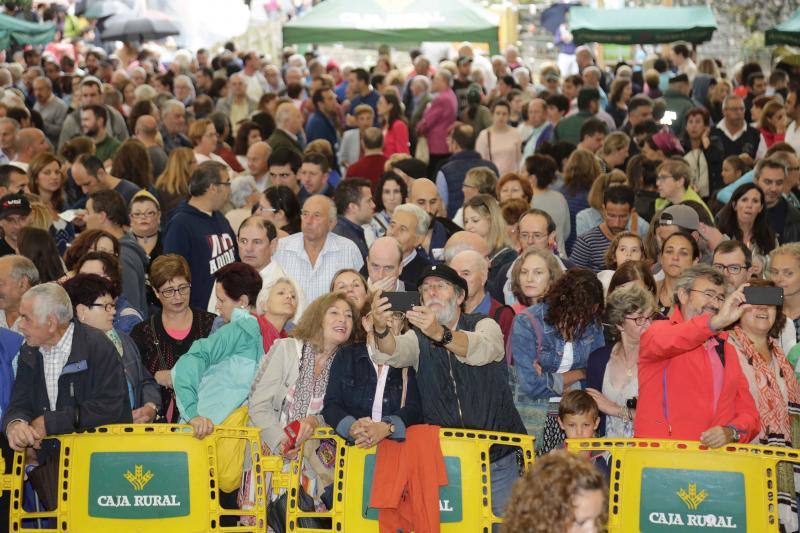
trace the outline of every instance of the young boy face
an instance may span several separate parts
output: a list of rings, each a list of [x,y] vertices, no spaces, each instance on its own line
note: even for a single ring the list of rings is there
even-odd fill
[[[587,412],[578,414],[569,414],[558,418],[558,422],[561,428],[565,433],[567,438],[581,439],[586,438],[594,438],[600,420],[598,415],[592,412]]]

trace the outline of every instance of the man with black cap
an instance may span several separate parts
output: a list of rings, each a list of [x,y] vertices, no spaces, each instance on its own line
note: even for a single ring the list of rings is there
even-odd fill
[[[689,78],[687,74],[683,73],[675,76],[670,79],[668,88],[664,93],[663,98],[666,104],[666,112],[672,120],[671,125],[672,131],[679,137],[683,135],[685,124],[685,116],[688,111],[697,106],[689,97],[690,89]]]
[[[30,204],[26,197],[22,194],[8,194],[0,198],[0,227],[3,229],[4,235],[0,242],[0,256],[10,255],[18,253],[18,236],[21,229],[27,225],[28,218],[31,212]]]
[[[387,324],[391,314],[391,305],[378,289],[374,295],[372,307],[374,333],[380,353],[374,354],[374,363],[396,367],[415,366],[422,402],[424,422],[445,427],[498,431],[525,434],[525,429],[512,398],[505,367],[503,334],[497,323],[483,314],[471,314],[461,312],[468,294],[468,283],[447,265],[431,265],[424,270],[418,281],[421,303],[405,313],[412,329],[399,336],[393,335]],[[495,445],[490,452],[490,469],[492,493],[492,510],[495,515],[502,516],[511,488],[519,473],[513,448]]]

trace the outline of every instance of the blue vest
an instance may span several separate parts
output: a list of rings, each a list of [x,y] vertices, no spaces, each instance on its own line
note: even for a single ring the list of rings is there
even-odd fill
[[[483,160],[478,152],[474,150],[469,150],[454,154],[442,165],[440,169],[444,176],[447,184],[448,193],[447,204],[447,217],[452,219],[464,202],[464,198],[462,188],[466,173],[473,168],[483,166],[488,167],[498,174],[496,166],[490,161]]]

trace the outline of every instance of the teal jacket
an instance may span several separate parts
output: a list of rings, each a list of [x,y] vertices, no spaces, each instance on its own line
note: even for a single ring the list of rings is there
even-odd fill
[[[244,404],[248,397],[255,372],[264,354],[261,331],[257,320],[245,310],[235,309],[231,322],[223,326],[209,337],[195,341],[187,352],[179,358],[172,370],[172,379],[177,403],[183,421],[187,421],[198,415],[208,418],[217,426],[234,410]]]

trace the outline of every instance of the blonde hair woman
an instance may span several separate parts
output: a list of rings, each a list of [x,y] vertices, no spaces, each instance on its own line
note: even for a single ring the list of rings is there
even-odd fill
[[[480,236],[485,239],[490,249],[489,258],[490,263],[488,280],[498,279],[500,272],[505,271],[507,266],[517,258],[517,252],[512,248],[505,221],[498,203],[494,197],[487,194],[480,194],[468,200],[464,206],[464,229]],[[494,283],[489,283],[490,291],[495,299],[502,300],[502,283],[498,283],[496,292]],[[500,299],[495,295],[500,294]]]
[[[188,196],[188,184],[196,163],[193,151],[189,148],[181,147],[172,150],[163,173],[157,179],[155,185],[158,197],[164,213],[169,213],[182,200]]]

